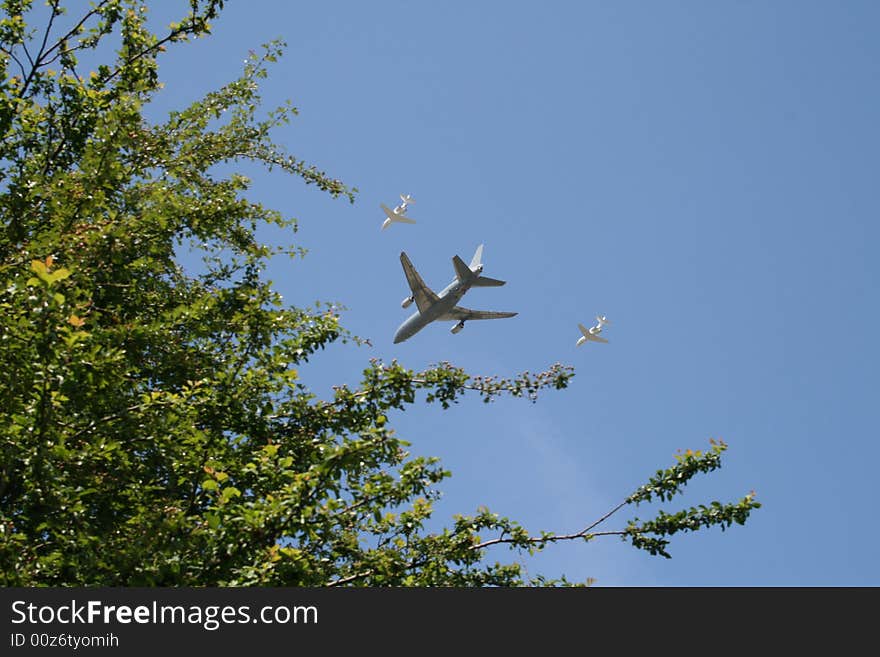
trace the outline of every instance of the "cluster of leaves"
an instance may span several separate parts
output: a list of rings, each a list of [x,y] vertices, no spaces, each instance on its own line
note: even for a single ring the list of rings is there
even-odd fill
[[[161,36],[147,30],[145,7],[134,0],[100,0],[78,19],[68,21],[60,0],[49,0],[45,29],[31,30],[25,17],[36,13],[27,0],[4,0],[0,30],[0,323],[0,579],[4,585],[501,585],[556,583],[540,578],[525,583],[519,563],[487,563],[487,550],[497,544],[531,552],[555,541],[594,538],[593,525],[580,534],[531,536],[514,522],[483,509],[436,534],[424,529],[445,472],[435,458],[413,458],[388,422],[388,413],[426,400],[447,407],[471,390],[487,402],[505,393],[535,399],[540,390],[565,388],[574,372],[563,365],[510,378],[473,377],[445,362],[418,373],[395,363],[370,362],[358,387],[339,386],[330,400],[319,400],[300,379],[298,366],[332,343],[349,339],[333,306],[288,307],[260,272],[278,248],[258,242],[256,228],[267,223],[296,230],[294,222],[244,197],[249,181],[242,175],[217,176],[218,165],[248,159],[279,168],[332,195],[353,200],[355,191],[272,144],[270,131],[296,114],[289,104],[259,119],[259,81],[281,50],[277,43],[248,58],[241,77],[155,125],[145,120],[142,109],[159,90],[157,59],[169,44],[207,35],[223,3],[219,0],[188,0],[184,17]],[[749,496],[737,505],[718,505],[656,518],[616,532],[637,547],[665,555],[666,535],[745,519],[758,504]],[[690,476],[716,468],[722,446],[717,443],[708,454],[690,453],[627,500],[626,504],[674,494]],[[119,33],[121,45],[107,63],[83,78],[77,68],[83,50],[102,56],[105,37]],[[206,253],[203,271],[187,274],[175,260],[175,248],[196,244]]]

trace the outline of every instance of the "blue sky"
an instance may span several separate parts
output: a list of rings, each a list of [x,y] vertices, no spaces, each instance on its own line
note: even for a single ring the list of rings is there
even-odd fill
[[[419,404],[391,419],[414,453],[437,455],[452,472],[436,512],[437,523],[485,505],[533,530],[577,531],[613,507],[682,449],[706,447],[711,436],[729,443],[722,470],[694,481],[666,510],[714,500],[731,501],[754,489],[763,505],[746,526],[673,537],[671,561],[646,555],[614,539],[553,547],[527,562],[529,573],[595,579],[598,586],[880,585],[875,477],[878,449],[877,249],[880,49],[876,36],[880,5],[872,2],[373,2],[293,3],[263,0],[253,3],[229,2],[211,39],[174,48],[160,70],[167,87],[156,110],[177,107],[237,76],[247,52],[276,37],[290,44],[263,87],[267,109],[291,98],[301,116],[274,136],[292,152],[360,190],[354,206],[275,173],[255,173],[251,196],[301,221],[296,241],[311,251],[303,262],[274,262],[269,274],[291,304],[336,301],[347,306],[342,323],[374,347],[334,346],[302,370],[316,393],[327,396],[333,383],[356,383],[369,358],[397,359],[415,370],[447,359],[474,374],[510,375],[563,362],[577,368],[571,388],[529,401],[464,402],[449,411]],[[475,309],[519,311],[515,319],[471,323],[456,336],[441,322],[394,346],[391,336],[409,313],[399,302],[409,294],[398,257],[404,249],[429,285],[439,291],[453,278],[452,255],[468,260],[482,242],[486,275],[509,281],[504,288],[471,290],[462,304]],[[380,203],[395,205],[401,192],[413,194],[416,225],[381,229]],[[578,321],[590,325],[598,312],[609,316],[608,344],[576,347]],[[606,528],[622,528],[630,512]]]

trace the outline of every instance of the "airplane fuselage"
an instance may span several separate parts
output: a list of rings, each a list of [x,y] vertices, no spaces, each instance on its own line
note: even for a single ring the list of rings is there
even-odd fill
[[[394,344],[399,343],[406,340],[414,335],[427,325],[441,317],[453,308],[470,288],[471,285],[456,279],[438,294],[439,300],[423,312],[417,310],[401,324],[394,336]]]

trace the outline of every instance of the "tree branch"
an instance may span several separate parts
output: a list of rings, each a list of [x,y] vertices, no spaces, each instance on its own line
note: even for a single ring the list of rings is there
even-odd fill
[[[23,81],[27,76],[24,66],[20,59],[10,50],[0,47],[0,52],[4,53],[14,61],[19,67],[21,75]]]

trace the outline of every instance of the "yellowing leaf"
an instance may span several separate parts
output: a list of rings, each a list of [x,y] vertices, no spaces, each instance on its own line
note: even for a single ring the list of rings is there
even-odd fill
[[[70,276],[71,272],[67,269],[62,267],[50,275],[50,282],[54,282],[58,280],[62,280]]]
[[[68,323],[75,327],[79,328],[85,324],[85,320],[75,315],[71,315],[68,319]]]

